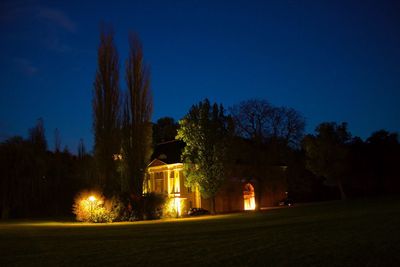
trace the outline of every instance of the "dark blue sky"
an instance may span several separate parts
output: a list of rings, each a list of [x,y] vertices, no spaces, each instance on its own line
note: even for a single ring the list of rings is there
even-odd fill
[[[123,4],[116,1],[66,1],[62,4],[55,1],[2,1],[0,5],[0,96],[0,140],[16,134],[26,136],[27,129],[33,126],[39,116],[44,119],[49,146],[53,149],[54,129],[60,128],[62,143],[75,152],[79,139],[83,138],[89,150],[93,144],[91,103],[100,21],[110,22],[114,27],[122,68],[126,59],[129,31],[136,31],[141,37],[147,62],[151,64],[154,101],[153,121],[166,115],[179,119],[187,112],[191,105],[207,97],[211,100],[221,102],[227,107],[250,98],[263,98],[276,105],[285,105],[299,110],[307,119],[307,131],[312,132],[317,124],[324,121],[347,121],[352,134],[366,138],[374,131],[382,128],[392,131],[400,131],[400,1],[127,1]]]

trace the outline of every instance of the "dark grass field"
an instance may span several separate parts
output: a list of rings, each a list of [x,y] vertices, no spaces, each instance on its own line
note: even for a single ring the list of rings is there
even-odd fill
[[[82,265],[99,266],[103,265],[116,266],[252,266],[400,266],[400,197],[379,199],[321,203],[266,211],[203,217],[199,218],[129,223],[105,224],[91,224],[52,222],[34,222],[20,221],[0,223],[0,266],[71,266]]]

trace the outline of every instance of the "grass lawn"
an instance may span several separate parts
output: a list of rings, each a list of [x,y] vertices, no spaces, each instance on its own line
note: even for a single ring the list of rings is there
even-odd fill
[[[235,266],[400,266],[400,198],[385,198],[379,199],[324,203],[263,211],[185,219],[129,223],[103,224],[93,224],[50,222],[27,222],[23,221],[0,223],[0,266],[49,265],[60,265],[64,266],[79,265],[170,266],[174,265]]]

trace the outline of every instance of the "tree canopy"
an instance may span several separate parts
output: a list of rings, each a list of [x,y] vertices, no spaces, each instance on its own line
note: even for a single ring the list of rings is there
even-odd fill
[[[175,122],[174,118],[168,117],[163,117],[159,119],[158,118],[157,122],[153,125],[153,140],[154,144],[156,144],[168,141],[174,140],[176,135],[177,135],[178,123]]]
[[[259,144],[268,142],[272,140],[278,140],[284,142],[286,145],[297,146],[300,142],[304,135],[305,120],[301,114],[293,108],[283,107],[278,107],[271,105],[267,100],[252,99],[244,101],[231,107],[230,111],[235,122],[237,133],[238,135],[251,140]]]
[[[343,187],[342,180],[346,174],[347,168],[348,167],[349,151],[347,145],[351,139],[351,135],[347,129],[347,123],[337,124],[333,122],[323,123],[317,126],[315,135],[307,135],[303,141],[303,147],[306,153],[307,161],[307,166],[316,176],[323,176],[331,181],[336,183],[340,192],[342,200],[346,198],[346,197]]]
[[[179,123],[178,133],[176,138],[185,142],[186,145],[182,154],[182,159],[185,164],[186,181],[188,186],[198,186],[202,196],[206,198],[212,198],[212,208],[215,213],[215,207],[214,198],[220,187],[225,179],[225,170],[227,155],[227,150],[229,139],[233,129],[230,117],[225,115],[223,106],[215,103],[212,106],[207,98],[196,105],[192,106],[189,112]]]

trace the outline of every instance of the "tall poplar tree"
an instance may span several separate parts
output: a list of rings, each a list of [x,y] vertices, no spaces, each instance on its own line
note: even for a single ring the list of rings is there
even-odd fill
[[[93,115],[94,141],[94,155],[96,164],[96,168],[98,172],[98,186],[103,189],[106,194],[110,194],[117,189],[115,163],[113,159],[113,155],[119,152],[120,145],[118,136],[119,132],[120,89],[119,86],[119,60],[117,50],[114,41],[114,34],[112,30],[103,27],[100,36],[100,44],[98,48],[98,64],[94,83],[93,98]]]
[[[152,100],[150,82],[150,73],[149,66],[144,62],[142,45],[139,39],[135,34],[130,34],[129,39],[130,50],[128,58],[126,62],[126,77],[127,91],[124,100],[122,126],[122,157],[123,171],[122,190],[131,193],[137,200],[143,195],[143,182],[146,168],[149,162],[152,151],[152,128],[151,119],[153,103]]]

